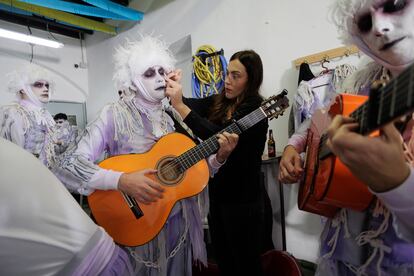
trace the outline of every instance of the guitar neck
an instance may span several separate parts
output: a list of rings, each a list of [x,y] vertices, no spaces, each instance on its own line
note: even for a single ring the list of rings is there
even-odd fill
[[[414,91],[413,87],[414,81],[414,68],[412,65],[396,78],[391,81],[388,85],[378,90],[374,90],[368,101],[353,112],[350,116],[356,120],[359,124],[358,132],[364,135],[366,135],[386,124],[414,110]]]
[[[396,78],[391,81],[384,87],[371,91],[368,101],[363,104],[350,114],[350,117],[354,119],[360,127],[355,131],[363,135],[367,135],[384,125],[414,110],[414,65],[408,68],[404,71]],[[326,146],[324,142],[323,145],[321,143],[320,158],[322,159],[332,153],[330,151]]]
[[[216,135],[214,135],[186,152],[177,157],[176,159],[179,163],[183,172],[195,164],[209,156],[214,153],[219,149],[219,144]],[[266,113],[264,113],[261,107],[248,114],[236,122],[234,122],[221,131],[220,133],[224,132],[233,133],[240,135],[244,131],[248,129],[253,126],[267,117]]]

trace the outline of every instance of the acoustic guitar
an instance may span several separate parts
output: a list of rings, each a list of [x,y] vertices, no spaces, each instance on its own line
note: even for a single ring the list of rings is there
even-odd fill
[[[106,191],[98,190],[91,194],[88,199],[91,210],[98,224],[102,226],[117,243],[128,246],[136,246],[144,244],[150,241],[160,232],[176,202],[182,199],[193,196],[201,192],[206,187],[209,177],[209,170],[205,158],[216,152],[220,148],[215,135],[197,145],[187,136],[177,133],[173,133],[163,136],[147,153],[114,156],[105,160],[99,164],[100,167],[128,173],[149,168],[157,169],[155,176],[148,176],[165,187],[163,198],[149,205],[139,204],[134,198],[116,190]],[[231,124],[221,131],[239,134],[261,121],[267,118],[271,119],[283,114],[289,103],[286,89],[283,92],[264,101],[261,106],[246,116]]]
[[[376,129],[414,110],[414,69],[412,65],[396,78],[391,81],[386,85],[383,81],[374,83],[369,97],[346,94],[339,94],[328,112],[318,111],[312,116],[311,125],[308,131],[305,161],[305,172],[300,184],[298,196],[298,205],[299,209],[328,217],[333,217],[339,208],[348,208],[359,211],[363,211],[367,208],[374,197],[365,184],[355,177],[339,159],[335,157],[326,145],[326,130],[330,123],[332,117],[337,114],[347,115],[355,120],[359,125],[358,133],[365,135],[377,135]]]

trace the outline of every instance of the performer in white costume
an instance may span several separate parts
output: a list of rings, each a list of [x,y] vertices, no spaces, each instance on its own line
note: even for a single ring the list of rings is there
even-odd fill
[[[338,158],[349,167],[353,174],[365,183],[376,197],[367,210],[360,212],[342,208],[333,219],[327,220],[321,239],[321,256],[319,260],[317,275],[414,275],[414,193],[413,146],[414,142],[412,122],[408,123],[401,137],[394,125],[390,124],[382,128],[380,137],[364,137],[352,131],[358,125],[349,118],[337,116],[328,130],[329,144]],[[372,81],[382,78],[396,78],[414,62],[414,0],[336,0],[332,15],[345,43],[354,43],[376,62],[360,70],[348,83],[353,83],[351,91],[367,96]],[[300,131],[293,135],[284,151],[280,165],[279,179],[285,183],[297,182],[303,173],[299,155],[304,150],[306,142],[306,132]],[[407,151],[403,152],[404,147]]]
[[[120,190],[136,198],[141,204],[148,204],[162,197],[163,187],[152,180],[145,175],[156,173],[151,169],[129,173],[116,172],[100,168],[95,164],[103,153],[109,156],[124,154],[146,152],[163,136],[175,130],[174,122],[165,109],[170,109],[173,114],[178,114],[169,106],[165,107],[162,102],[168,89],[182,89],[180,84],[181,72],[174,70],[175,59],[162,41],[149,36],[143,36],[140,41],[129,41],[123,46],[118,48],[115,57],[115,75],[116,87],[127,88],[135,93],[132,97],[125,97],[112,104],[105,106],[97,119],[89,125],[74,152],[65,154],[62,163],[56,168],[55,172],[69,189],[88,195],[96,189],[107,190]],[[206,264],[206,253],[203,237],[203,231],[199,206],[195,196],[176,203],[163,229],[153,240],[139,247],[128,247],[136,275],[192,275],[192,260],[198,260]],[[221,165],[237,144],[238,135],[225,133],[217,138],[221,149],[208,158],[212,176]]]
[[[55,154],[59,155],[66,151],[66,149],[74,144],[78,135],[78,127],[70,125],[67,115],[64,113],[59,113],[53,116],[56,124],[54,130],[55,144]]]
[[[54,148],[53,127],[55,123],[50,113],[46,110],[45,106],[49,101],[53,89],[53,83],[49,75],[46,70],[34,64],[29,64],[21,69],[10,73],[8,87],[9,92],[16,94],[17,102],[9,105],[2,106],[0,109],[0,136],[20,146],[40,159],[43,163],[49,167],[54,163]]]

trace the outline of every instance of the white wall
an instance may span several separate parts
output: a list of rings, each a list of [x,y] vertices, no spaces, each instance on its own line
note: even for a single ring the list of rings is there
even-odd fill
[[[67,101],[84,102],[88,92],[88,80],[87,69],[75,69],[73,64],[81,62],[81,50],[79,40],[54,34],[54,37],[65,45],[63,48],[57,49],[41,46],[33,46],[33,57],[32,62],[37,64],[48,70],[55,84],[56,88],[51,100],[62,101]],[[14,95],[7,92],[7,74],[12,71],[20,68],[31,61],[31,48],[29,44],[4,38],[0,38],[0,83],[4,84],[0,87],[0,104],[9,103],[15,99]],[[4,28],[8,30],[16,31],[28,34],[28,29],[26,27],[10,23],[4,21],[0,21],[0,28]],[[51,38],[50,33],[32,28],[33,35],[45,38]]]
[[[259,1],[241,0],[177,0],[168,2],[156,10],[147,12],[142,23],[112,39],[99,33],[87,38],[87,54],[89,62],[90,76],[90,94],[100,98],[88,103],[88,107],[91,111],[88,116],[95,113],[104,103],[115,98],[111,94],[116,94],[111,80],[112,70],[112,63],[111,56],[116,45],[123,42],[125,37],[134,37],[137,32],[147,32],[162,36],[167,41],[171,43],[191,34],[192,48],[193,53],[201,44],[211,44],[218,49],[224,48],[227,59],[237,50],[252,48],[261,55],[264,65],[264,81],[261,93],[266,97],[279,92],[284,88],[289,89],[291,99],[296,89],[298,72],[292,65],[292,61],[298,57],[341,46],[334,26],[327,21],[327,15],[329,0],[304,1],[298,0],[263,0]],[[283,117],[270,123],[274,131],[278,149],[282,150],[287,141],[287,118]]]
[[[261,0],[257,1],[245,0],[188,0],[160,1],[154,0],[153,9],[146,11],[143,22],[113,38],[98,34],[87,39],[87,54],[89,62],[89,87],[91,98],[87,101],[88,119],[92,119],[103,104],[116,98],[116,92],[111,80],[112,72],[111,56],[116,45],[124,42],[125,36],[134,37],[138,31],[162,36],[167,42],[172,43],[191,34],[192,52],[204,44],[210,44],[218,49],[223,48],[228,59],[236,50],[253,49],[261,55],[264,65],[264,81],[261,94],[266,97],[279,92],[284,88],[288,89],[290,98],[292,101],[297,85],[298,72],[291,62],[296,58],[341,46],[337,37],[336,28],[327,20],[328,8],[331,2],[330,0],[305,1],[301,0]],[[318,242],[322,223],[320,217],[299,211],[296,206],[297,186],[285,186],[285,194],[287,233],[287,246],[289,251],[299,258],[315,261],[318,249]],[[271,121],[270,126],[274,131],[278,151],[282,151],[288,140],[288,111],[284,117]],[[321,67],[315,66],[314,71],[319,71]]]

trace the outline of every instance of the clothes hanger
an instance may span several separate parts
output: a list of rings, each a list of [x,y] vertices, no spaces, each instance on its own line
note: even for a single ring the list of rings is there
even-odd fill
[[[328,68],[325,64],[330,62],[327,56],[326,56],[322,59],[321,64],[321,66],[324,70],[320,72],[320,74],[316,77],[318,78],[322,76],[331,72],[332,72],[332,70]],[[312,86],[313,89],[329,85],[331,82],[329,81],[326,83],[315,86]]]
[[[328,73],[331,71],[325,64],[325,63],[329,63],[330,61],[325,57],[321,62],[321,66],[324,70],[319,74],[322,75]]]

